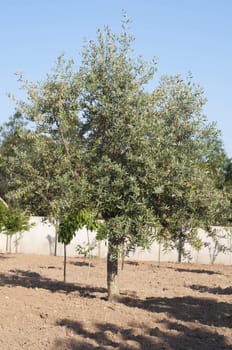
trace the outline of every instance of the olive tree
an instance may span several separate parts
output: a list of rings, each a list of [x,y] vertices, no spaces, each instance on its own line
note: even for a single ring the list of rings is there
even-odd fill
[[[108,26],[98,31],[96,41],[87,41],[83,49],[81,62],[78,70],[74,72],[72,61],[66,62],[61,56],[53,72],[42,83],[31,83],[19,78],[28,95],[28,102],[20,102],[18,106],[24,116],[34,126],[27,136],[36,151],[28,155],[28,148],[16,152],[16,158],[22,169],[14,168],[15,161],[11,163],[14,182],[18,186],[10,194],[26,198],[34,189],[35,198],[40,198],[49,212],[60,219],[60,240],[66,244],[73,236],[77,223],[75,218],[82,209],[93,209],[101,223],[97,229],[99,239],[108,239],[107,271],[108,297],[113,300],[118,294],[118,260],[121,250],[128,252],[137,246],[149,247],[154,240],[162,238],[172,242],[180,227],[187,227],[185,238],[190,239],[194,228],[203,222],[214,222],[223,205],[222,195],[217,191],[218,184],[211,175],[212,160],[209,156],[209,146],[217,135],[217,131],[214,125],[210,125],[202,114],[202,109],[205,102],[203,93],[199,87],[194,85],[190,77],[184,80],[180,76],[163,77],[152,92],[147,92],[147,84],[152,82],[156,71],[156,60],[148,63],[140,57],[136,59],[132,47],[133,39],[128,30],[128,21],[124,17],[121,34],[114,34]]]
[[[82,129],[84,140],[87,166],[92,169],[87,179],[93,186],[93,194],[98,209],[104,222],[98,236],[108,239],[107,276],[109,299],[118,294],[117,278],[119,249],[126,246],[127,251],[137,246],[148,247],[154,239],[164,239],[168,243],[181,237],[197,247],[201,246],[195,228],[217,222],[224,208],[228,203],[222,192],[218,191],[215,175],[216,165],[212,167],[213,158],[211,152],[213,140],[218,139],[218,132],[215,125],[208,123],[202,112],[205,100],[202,89],[194,83],[191,76],[184,79],[179,76],[164,76],[151,93],[146,92],[146,85],[153,79],[156,68],[155,60],[150,64],[139,58],[135,61],[132,47],[133,39],[127,29],[127,20],[123,20],[122,34],[113,34],[109,27],[105,27],[103,31],[99,30],[96,42],[90,40],[84,48],[82,65],[80,69],[83,84],[82,99]]]

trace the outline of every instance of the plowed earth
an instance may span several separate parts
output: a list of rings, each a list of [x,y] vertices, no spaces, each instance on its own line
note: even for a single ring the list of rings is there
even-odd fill
[[[162,263],[159,267],[156,262],[143,263],[127,262],[120,274],[120,298],[117,303],[107,302],[106,281],[106,261],[93,258],[90,268],[87,260],[69,257],[67,267],[67,283],[63,284],[63,261],[61,257],[27,255],[1,254],[0,259],[0,299],[1,305],[0,328],[0,350],[19,350],[23,349],[38,350],[42,349],[61,350],[123,349],[144,350],[209,350],[232,349],[232,266]]]

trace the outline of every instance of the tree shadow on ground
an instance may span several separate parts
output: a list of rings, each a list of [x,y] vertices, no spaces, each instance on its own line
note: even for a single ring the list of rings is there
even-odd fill
[[[7,256],[4,254],[0,254],[0,259],[8,259],[15,258],[13,256],[11,257],[12,256]]]
[[[232,328],[232,304],[224,302],[217,302],[216,300],[207,298],[200,298],[189,296],[182,297],[175,297],[171,298],[163,297],[148,297],[145,299],[137,299],[129,297],[122,297],[119,299],[121,303],[133,308],[135,307],[146,310],[152,313],[167,313],[171,317],[173,317],[178,320],[188,322],[197,322],[206,325],[218,327],[223,327]]]
[[[89,265],[89,262],[81,261],[70,261],[68,262],[71,266],[72,265],[80,267],[95,267],[91,262]]]
[[[139,264],[139,262],[130,260],[125,260],[124,264],[125,263],[127,265],[138,266]]]
[[[176,268],[177,267],[166,267],[164,268],[173,269],[178,272],[186,272],[202,274],[212,275],[217,274],[217,275],[221,275],[222,273],[218,271],[214,271],[205,269],[196,269],[180,267]]]
[[[232,295],[232,287],[220,288],[222,287],[214,287],[214,288],[202,285],[192,285],[189,287],[193,290],[201,292],[201,293],[205,293],[205,292],[213,294],[228,295]]]
[[[62,270],[62,268],[60,267],[55,266],[51,265],[47,265],[49,266],[46,265],[44,266],[39,266],[40,269],[49,269],[47,270],[52,269]],[[13,269],[12,271],[14,271]]]
[[[102,293],[106,294],[107,290],[105,288],[97,287],[93,287],[89,285],[82,285],[74,283],[65,283],[61,281],[51,279],[41,275],[37,272],[20,270],[16,269],[14,270],[10,270],[10,273],[5,274],[0,272],[0,286],[20,286],[26,288],[39,288],[48,290],[52,292],[64,292],[68,293],[73,292],[78,292],[80,296],[91,298],[95,298],[97,296],[93,293]]]
[[[207,350],[231,350],[232,346],[226,343],[225,338],[221,335],[207,329],[203,329],[198,326],[191,328],[176,322],[160,321],[160,327],[150,328],[138,323],[129,325],[125,328],[111,323],[98,323],[93,325],[93,329],[85,328],[81,322],[67,319],[62,319],[57,321],[56,326],[66,327],[66,334],[70,336],[63,339],[56,339],[53,349],[60,350],[91,350],[96,349],[101,350],[108,349],[130,350],[128,349],[152,350],[187,350],[185,349],[200,350],[202,349]]]

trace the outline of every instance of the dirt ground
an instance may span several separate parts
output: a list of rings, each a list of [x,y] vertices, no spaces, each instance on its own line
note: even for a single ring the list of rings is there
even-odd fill
[[[62,258],[49,256],[2,254],[0,258],[0,298],[1,306],[0,329],[0,350],[36,349],[65,350],[119,349],[148,350],[209,350],[232,349],[232,266],[163,263],[158,267],[156,262],[142,263],[127,262],[123,271],[120,271],[120,300],[116,304],[106,300],[106,264],[105,260],[93,259],[90,269],[86,260],[78,258],[69,258],[67,268],[67,284],[62,283],[63,275]]]

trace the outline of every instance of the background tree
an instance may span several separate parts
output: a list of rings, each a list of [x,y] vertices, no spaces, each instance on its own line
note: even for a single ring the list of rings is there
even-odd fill
[[[6,247],[6,251],[10,251],[11,253],[11,240],[12,236],[23,231],[27,231],[30,229],[31,225],[29,222],[30,217],[29,216],[26,212],[24,212],[18,208],[14,207],[9,207],[6,203],[5,201],[0,198],[0,233],[7,235]],[[10,242],[8,242],[8,237],[10,237]],[[16,249],[17,247],[17,238],[16,240]]]
[[[3,158],[8,162],[8,174],[12,173],[12,185],[8,190],[7,197],[17,199],[23,207],[27,208],[33,214],[52,218],[55,222],[58,230],[58,225],[64,215],[71,210],[72,206],[77,207],[82,207],[82,201],[85,185],[85,171],[81,157],[82,151],[79,134],[79,104],[78,100],[79,88],[79,79],[73,72],[73,61],[66,62],[62,55],[58,60],[51,74],[48,74],[46,80],[40,83],[33,83],[26,81],[20,75],[19,80],[27,94],[29,103],[18,101],[18,107],[24,120],[29,121],[29,127],[21,136],[22,141],[12,148],[10,142],[11,132],[5,135],[4,144],[6,151]],[[11,152],[13,156],[9,159]]]
[[[8,208],[3,200],[0,200],[0,231],[1,233],[4,227],[4,224],[6,220],[6,216],[7,210]]]
[[[225,189],[230,197],[230,201],[231,201],[232,185],[232,160],[231,158],[227,158],[225,162],[223,170],[224,170],[224,181],[223,185]]]
[[[164,76],[152,94],[155,101],[155,109],[150,120],[150,138],[155,140],[153,162],[155,171],[150,172],[151,200],[156,216],[160,219],[161,228],[158,233],[167,244],[178,242],[179,258],[180,262],[184,243],[187,242],[199,249],[201,245],[196,229],[200,227],[206,228],[214,224],[221,223],[228,203],[220,185],[223,181],[223,166],[225,155],[221,142],[219,133],[214,124],[208,123],[202,111],[205,100],[202,89],[193,83],[191,76],[184,80],[179,76],[170,77]]]
[[[11,180],[15,173],[11,170],[11,165],[15,162],[17,163],[16,150],[20,149],[21,150],[26,149],[31,147],[27,142],[26,137],[25,137],[28,131],[26,127],[26,123],[19,111],[16,111],[14,115],[10,117],[8,122],[3,125],[0,129],[0,195],[3,199],[7,200],[7,193],[16,186],[15,182]],[[7,201],[9,202],[9,198]]]
[[[24,231],[28,231],[32,225],[29,222],[30,216],[25,212],[24,212],[18,208],[11,208],[11,207],[7,209],[5,216],[3,229],[2,233],[4,233],[7,237],[6,251],[10,251],[11,253],[11,244],[12,236],[22,232]],[[17,251],[18,239],[16,236],[16,253]],[[8,243],[8,237],[11,239]]]

